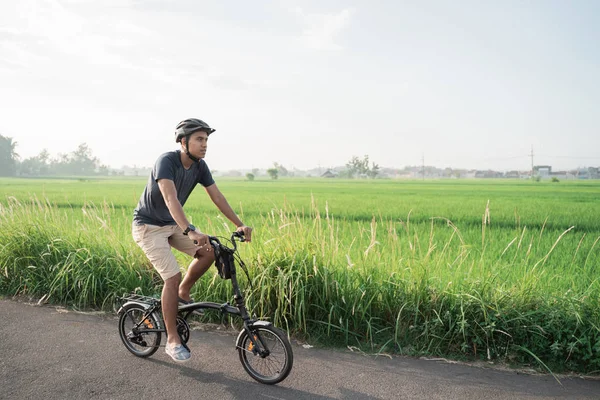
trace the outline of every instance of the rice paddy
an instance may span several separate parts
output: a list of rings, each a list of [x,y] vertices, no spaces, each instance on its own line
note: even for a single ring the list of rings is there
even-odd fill
[[[242,220],[255,228],[254,242],[242,246],[242,255],[248,262],[254,290],[247,292],[249,304],[258,317],[269,318],[298,338],[325,344],[355,346],[370,352],[439,356],[507,362],[557,371],[568,370],[590,373],[600,371],[599,251],[600,182],[544,182],[489,180],[418,181],[297,179],[247,181],[220,179],[218,185]],[[137,289],[147,295],[160,292],[160,280],[130,236],[131,215],[147,179],[0,179],[0,294],[44,296],[50,301],[82,308],[110,308],[115,296]],[[202,231],[226,236],[233,229],[199,186],[186,204],[185,212]],[[225,302],[232,299],[228,284],[211,271],[195,285],[194,298]],[[183,267],[190,261],[185,255],[177,255]]]

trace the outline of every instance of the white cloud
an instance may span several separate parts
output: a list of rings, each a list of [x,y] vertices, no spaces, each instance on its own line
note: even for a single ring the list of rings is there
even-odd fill
[[[300,18],[304,26],[304,28],[299,41],[305,46],[311,49],[320,50],[339,50],[343,47],[336,42],[336,39],[345,28],[349,25],[351,18],[355,11],[353,8],[347,8],[335,14],[307,13],[302,9],[298,7],[294,11],[296,15]]]

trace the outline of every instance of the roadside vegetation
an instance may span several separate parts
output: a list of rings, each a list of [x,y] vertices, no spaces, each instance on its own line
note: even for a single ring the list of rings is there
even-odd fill
[[[564,182],[407,181],[249,180],[220,180],[219,185],[232,204],[257,231],[252,244],[242,246],[242,255],[248,262],[254,290],[248,292],[248,303],[259,317],[270,317],[293,335],[322,344],[355,346],[370,352],[438,356],[508,362],[557,372],[567,370],[589,373],[600,372],[600,318],[599,247],[600,183]],[[157,294],[162,283],[130,236],[131,215],[146,180],[53,180],[1,179],[0,184],[0,294],[45,297],[47,301],[83,308],[111,309],[116,296],[136,290],[148,295]],[[200,189],[193,194],[185,210],[202,230],[227,236],[232,227],[224,220]],[[193,298],[224,302],[231,299],[230,284],[211,272],[200,280],[193,291]],[[190,262],[186,255],[178,255],[183,266]]]

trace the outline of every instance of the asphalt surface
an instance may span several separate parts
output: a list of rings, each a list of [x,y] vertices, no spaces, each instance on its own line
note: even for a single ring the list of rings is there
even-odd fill
[[[533,375],[510,371],[471,366],[443,361],[366,355],[356,352],[307,348],[294,342],[294,368],[286,380],[274,387],[255,382],[244,370],[235,351],[235,333],[201,328],[193,331],[189,342],[194,358],[186,364],[175,364],[160,348],[152,357],[145,359],[135,357],[125,349],[118,335],[116,316],[111,314],[84,314],[48,306],[40,306],[9,300],[0,300],[0,399],[130,399],[135,398],[158,399],[373,399],[600,399],[600,380],[575,377],[560,377],[560,385],[551,375]]]

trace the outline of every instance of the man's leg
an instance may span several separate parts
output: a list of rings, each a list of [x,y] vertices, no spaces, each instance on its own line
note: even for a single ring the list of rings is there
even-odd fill
[[[181,346],[174,348],[182,343],[178,334],[176,322],[178,307],[178,290],[181,279],[181,273],[176,258],[172,252],[169,242],[169,238],[172,234],[173,228],[168,226],[164,227],[149,225],[136,226],[135,223],[132,229],[134,239],[144,252],[154,267],[160,275],[164,282],[161,299],[163,317],[168,337],[166,351],[168,355],[178,362],[182,362],[190,359],[190,354],[187,349]]]
[[[192,287],[196,282],[210,267],[214,261],[214,253],[212,247],[200,247],[194,244],[192,240],[187,236],[183,235],[181,230],[175,226],[173,235],[169,237],[169,244],[176,249],[191,256],[195,257],[189,266],[183,280],[179,286],[179,297],[186,301],[190,301],[190,292]]]
[[[187,301],[190,301],[190,292],[192,287],[196,282],[210,267],[214,261],[214,251],[207,251],[206,254],[194,259],[190,264],[183,280],[179,286],[179,297]]]
[[[167,343],[172,347],[178,344],[182,344],[177,331],[176,321],[178,308],[178,290],[181,279],[181,273],[178,274],[164,281],[161,299],[163,316],[168,336]]]

